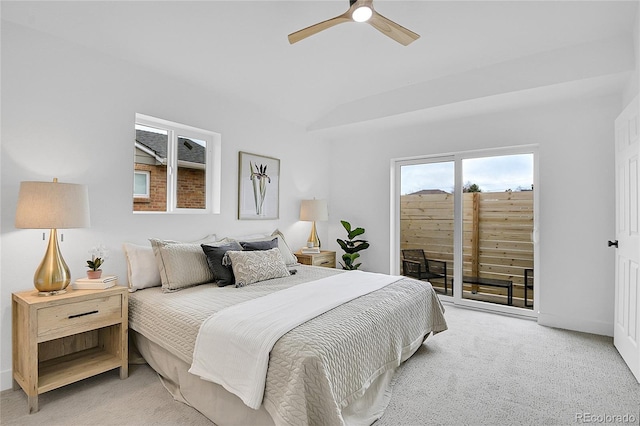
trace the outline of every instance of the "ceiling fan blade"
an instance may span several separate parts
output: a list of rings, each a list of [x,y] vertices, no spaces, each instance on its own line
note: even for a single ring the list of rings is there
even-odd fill
[[[392,21],[380,14],[374,11],[373,15],[367,22],[375,28],[384,34],[398,42],[406,46],[419,38],[419,35]]]
[[[292,44],[304,39],[310,36],[339,24],[352,21],[350,16],[347,12],[343,14],[333,18],[313,25],[288,35],[289,42]]]

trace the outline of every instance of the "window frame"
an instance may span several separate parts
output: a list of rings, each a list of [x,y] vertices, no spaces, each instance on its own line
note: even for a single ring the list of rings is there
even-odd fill
[[[167,202],[165,211],[133,211],[134,214],[220,214],[221,172],[221,134],[187,125],[147,115],[135,113],[134,133],[136,124],[160,129],[168,131],[167,162]],[[195,208],[177,208],[178,151],[177,150],[179,137],[198,139],[206,142],[205,167],[205,180],[206,184],[205,195],[205,208],[201,209]],[[135,170],[135,156],[133,166]]]

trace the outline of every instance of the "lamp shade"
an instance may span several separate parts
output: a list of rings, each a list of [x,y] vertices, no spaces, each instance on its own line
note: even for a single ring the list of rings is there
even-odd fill
[[[326,200],[323,199],[319,200],[314,199],[312,200],[302,200],[300,210],[300,220],[305,221],[328,221],[328,210]]]
[[[55,229],[82,228],[90,226],[88,190],[86,185],[66,183],[58,183],[55,179],[54,182],[21,182],[18,199],[15,224],[16,228],[35,229]]]

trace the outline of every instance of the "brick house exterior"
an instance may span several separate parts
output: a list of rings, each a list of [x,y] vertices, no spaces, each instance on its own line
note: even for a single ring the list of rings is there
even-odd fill
[[[136,130],[136,149],[134,167],[135,171],[149,172],[149,197],[133,197],[133,211],[167,211],[167,168],[166,164],[167,152],[167,136],[142,130]],[[202,209],[206,208],[206,171],[204,171],[206,150],[202,145],[186,138],[178,138],[178,156],[179,160],[177,178],[177,208],[189,208]]]

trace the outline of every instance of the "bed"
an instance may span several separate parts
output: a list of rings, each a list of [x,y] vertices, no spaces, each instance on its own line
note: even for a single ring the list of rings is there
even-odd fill
[[[300,286],[321,286],[324,280],[345,272],[334,269],[296,265],[297,274],[256,282],[240,288],[230,286],[220,287],[213,283],[187,287],[175,292],[168,292],[161,287],[144,288],[129,294],[129,326],[135,346],[148,364],[158,372],[165,386],[175,399],[194,407],[218,425],[369,425],[380,417],[389,400],[392,380],[397,367],[414,353],[429,335],[447,330],[443,306],[429,283],[404,277],[395,277],[390,284],[342,304],[300,324],[280,337],[270,351],[262,403],[255,409],[248,406],[238,397],[220,385],[188,373],[194,361],[194,351],[201,326],[209,318],[227,308]]]

